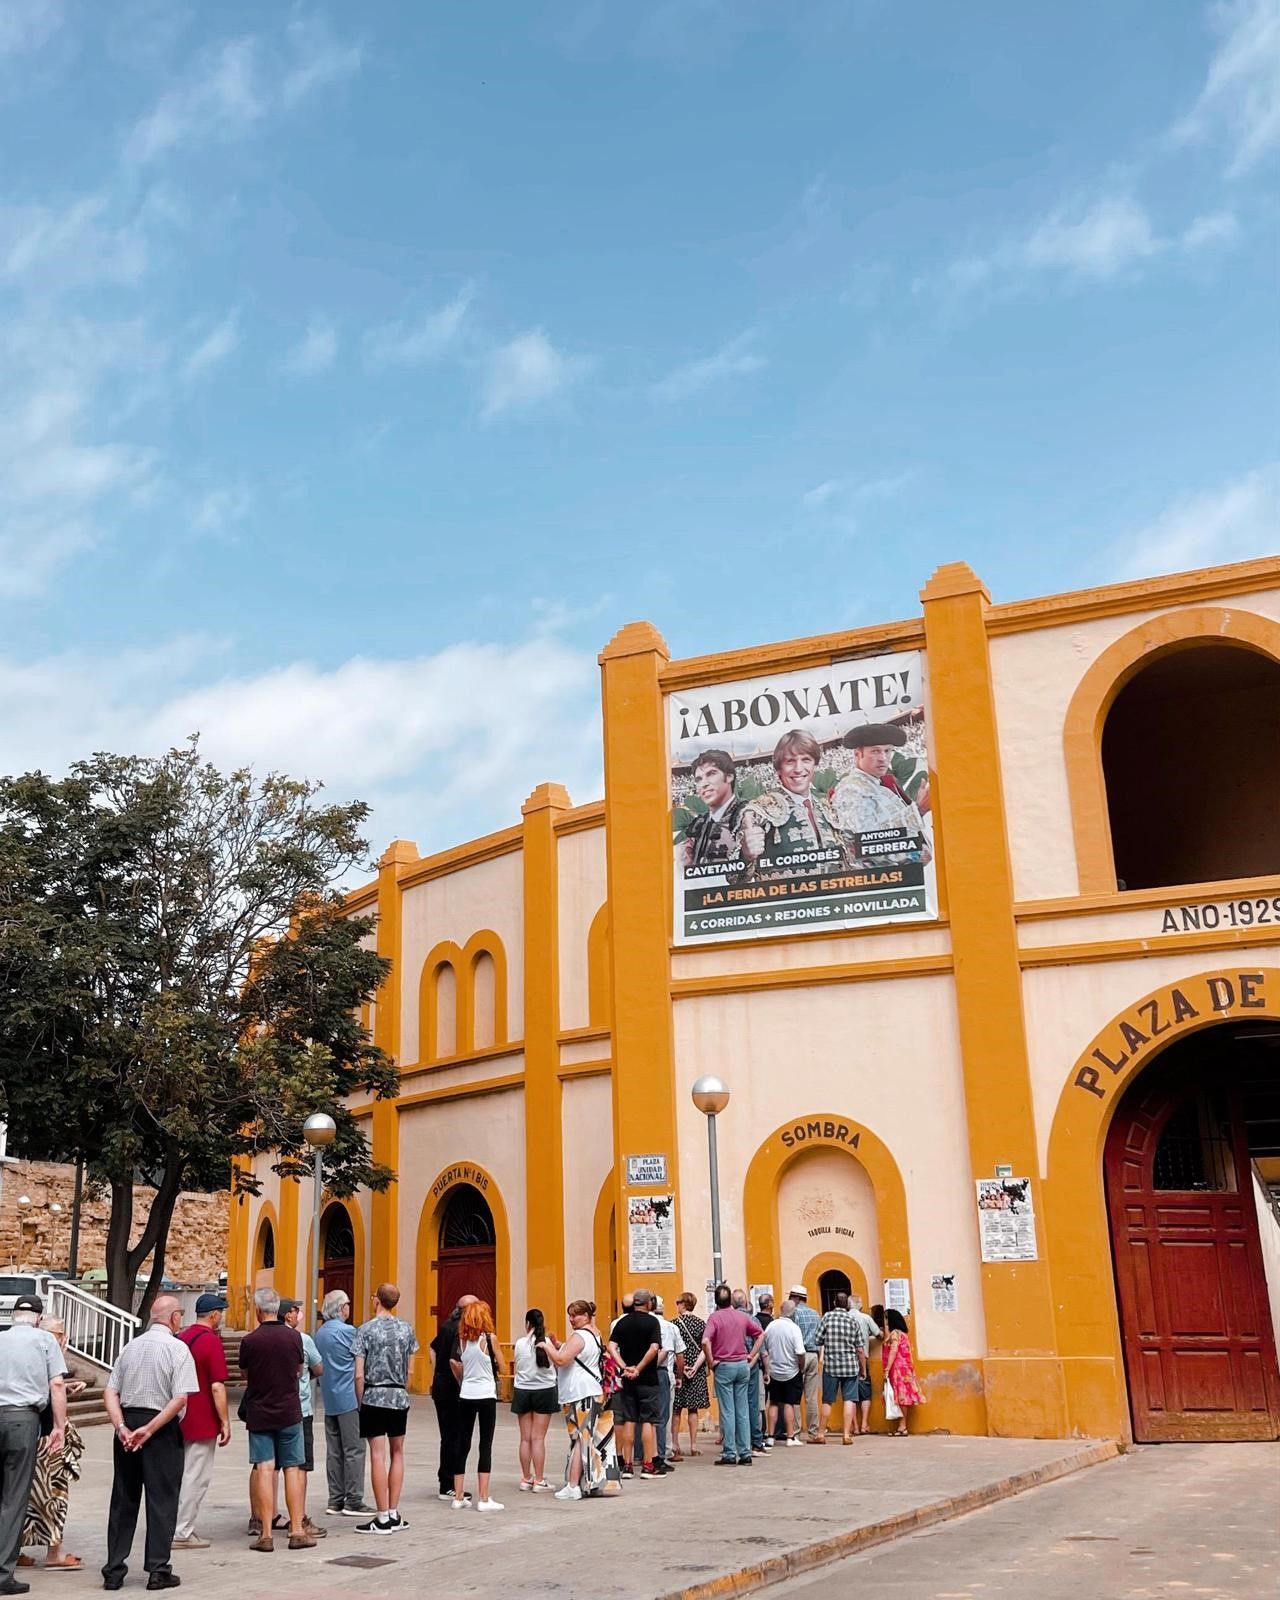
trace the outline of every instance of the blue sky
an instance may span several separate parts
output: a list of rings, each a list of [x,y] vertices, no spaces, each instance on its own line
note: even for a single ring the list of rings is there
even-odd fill
[[[1277,547],[1277,153],[1280,148],[1280,2],[894,5],[887,0],[678,0],[329,6],[165,0],[0,0],[0,743],[5,769],[61,766],[93,748],[156,749],[198,728],[215,759],[306,773],[375,802],[374,842],[400,834],[432,849],[513,820],[533,783],[557,778],[580,800],[599,792],[595,652],[625,620],[651,618],[679,656],[907,616],[936,563],[966,558],[1004,599],[1268,553]]]

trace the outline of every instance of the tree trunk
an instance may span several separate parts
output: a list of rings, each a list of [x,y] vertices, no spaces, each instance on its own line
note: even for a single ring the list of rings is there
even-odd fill
[[[176,1202],[181,1189],[184,1164],[179,1156],[171,1154],[156,1190],[147,1221],[136,1243],[128,1250],[127,1257],[131,1278],[135,1277],[148,1256],[152,1256],[151,1271],[137,1312],[145,1326],[151,1306],[162,1284],[168,1235]]]
[[[134,1269],[130,1265],[128,1244],[133,1218],[133,1184],[111,1179],[111,1206],[106,1245],[107,1297],[109,1303],[123,1310],[133,1312]]]

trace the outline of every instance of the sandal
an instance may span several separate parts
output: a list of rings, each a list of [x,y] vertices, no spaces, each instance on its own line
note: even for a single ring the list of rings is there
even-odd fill
[[[49,1571],[70,1570],[81,1570],[84,1565],[83,1560],[79,1556],[65,1554],[56,1561],[46,1560],[43,1564],[43,1570]]]

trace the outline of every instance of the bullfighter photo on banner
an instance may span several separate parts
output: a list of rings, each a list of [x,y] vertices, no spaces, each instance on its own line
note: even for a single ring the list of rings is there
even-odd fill
[[[917,650],[676,693],[668,697],[674,861],[674,939],[679,944],[930,919],[937,915],[927,748],[927,713],[922,653]]]

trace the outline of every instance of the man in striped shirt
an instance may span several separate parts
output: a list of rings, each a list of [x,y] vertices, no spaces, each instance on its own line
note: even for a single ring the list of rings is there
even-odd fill
[[[175,1531],[184,1460],[184,1443],[179,1420],[190,1395],[199,1393],[199,1380],[189,1347],[176,1336],[182,1320],[182,1308],[175,1296],[161,1295],[153,1302],[148,1329],[124,1347],[113,1366],[105,1391],[105,1406],[114,1428],[114,1475],[108,1521],[107,1559],[102,1571],[105,1590],[122,1589],[141,1503],[145,1494],[147,1521],[144,1559],[149,1591],[176,1587],[181,1580],[171,1571],[170,1554]]]

